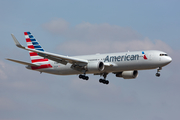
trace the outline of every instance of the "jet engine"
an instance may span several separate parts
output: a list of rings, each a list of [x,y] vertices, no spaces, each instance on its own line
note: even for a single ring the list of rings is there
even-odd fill
[[[96,62],[89,62],[87,66],[87,70],[90,72],[100,72],[104,70],[104,63],[100,61]]]
[[[132,71],[125,71],[117,73],[116,72],[116,77],[123,77],[125,79],[133,79],[137,77],[138,75],[138,71],[136,70]]]

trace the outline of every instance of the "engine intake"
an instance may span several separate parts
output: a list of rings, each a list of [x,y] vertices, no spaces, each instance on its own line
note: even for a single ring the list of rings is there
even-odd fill
[[[116,72],[116,77],[123,77],[125,79],[133,79],[137,77],[138,75],[138,71],[136,70],[132,71],[125,71],[117,73]]]
[[[104,70],[104,63],[100,61],[96,62],[89,62],[87,66],[87,70],[90,72],[100,72]]]

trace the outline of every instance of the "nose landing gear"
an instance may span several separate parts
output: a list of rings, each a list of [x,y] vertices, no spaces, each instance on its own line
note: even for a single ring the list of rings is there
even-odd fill
[[[162,71],[162,68],[160,66],[157,70],[157,73],[155,75],[158,77],[160,77],[160,73],[159,73],[161,69]]]
[[[156,76],[159,77],[160,77],[160,73],[156,73]]]

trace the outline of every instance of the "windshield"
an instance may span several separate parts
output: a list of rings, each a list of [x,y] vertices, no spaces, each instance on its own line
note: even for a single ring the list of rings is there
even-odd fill
[[[166,54],[160,54],[160,56],[169,56]]]

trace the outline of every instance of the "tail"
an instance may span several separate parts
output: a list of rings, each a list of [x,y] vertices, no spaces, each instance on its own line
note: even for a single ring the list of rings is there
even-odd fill
[[[44,50],[39,43],[33,36],[30,32],[24,32],[25,38],[26,38],[27,46],[28,48],[36,50],[44,51]],[[30,56],[31,60],[31,62],[37,64],[35,63],[42,64],[49,64],[49,60],[46,58],[44,58],[38,55],[38,53],[33,52],[29,51]]]

